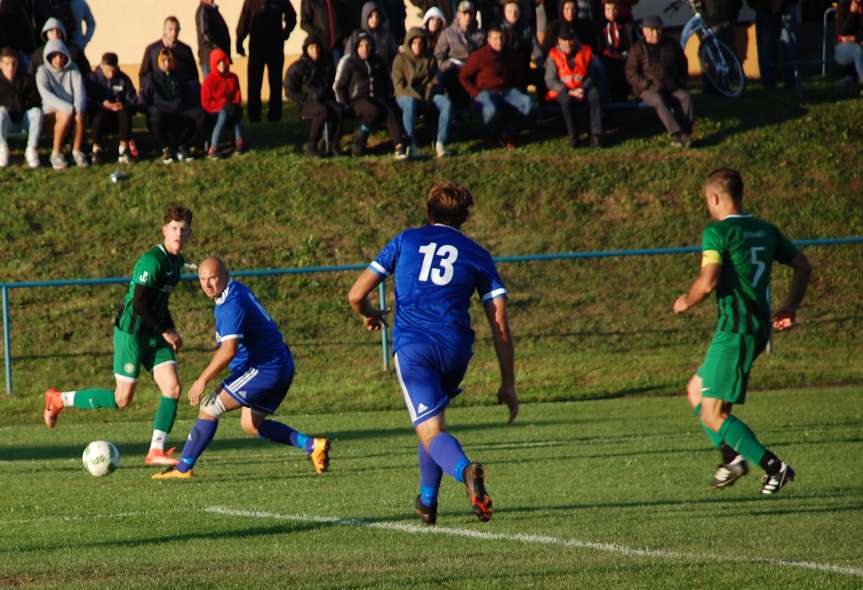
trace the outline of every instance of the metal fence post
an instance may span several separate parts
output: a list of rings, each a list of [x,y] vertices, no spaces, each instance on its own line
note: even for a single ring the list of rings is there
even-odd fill
[[[381,332],[381,340],[383,363],[383,368],[386,372],[389,368],[388,332],[386,320],[382,325]],[[382,312],[386,313],[386,291],[385,282],[379,282],[379,306]]]
[[[9,288],[3,285],[2,290],[2,318],[3,324],[4,356],[5,382],[7,395],[12,396],[12,367],[11,344],[10,328],[11,320],[9,316],[8,297]]]

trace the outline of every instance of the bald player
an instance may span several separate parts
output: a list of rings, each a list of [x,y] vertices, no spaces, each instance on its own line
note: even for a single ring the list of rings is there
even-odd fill
[[[232,279],[224,262],[217,257],[209,257],[198,266],[198,278],[204,294],[214,302],[217,348],[210,362],[187,392],[191,405],[197,405],[208,385],[227,367],[232,373],[211,393],[202,399],[197,420],[188,438],[178,464],[154,475],[152,479],[186,479],[192,477],[195,464],[214,436],[220,417],[227,412],[241,407],[241,426],[247,434],[298,447],[307,453],[317,473],[323,473],[328,469],[330,441],[325,438],[312,438],[270,418],[285,398],[294,376],[294,363],[289,349],[276,325],[252,291],[243,284]]]

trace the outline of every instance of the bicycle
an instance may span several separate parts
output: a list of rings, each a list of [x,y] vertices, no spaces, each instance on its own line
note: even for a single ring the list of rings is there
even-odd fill
[[[675,13],[687,3],[693,12],[693,16],[686,22],[681,37],[681,46],[684,50],[687,43],[693,34],[698,36],[700,43],[698,54],[701,70],[710,85],[719,93],[730,98],[735,98],[741,95],[746,85],[746,80],[742,66],[734,51],[718,38],[715,31],[705,24],[699,8],[700,3],[696,0],[674,0],[665,8],[664,13]]]

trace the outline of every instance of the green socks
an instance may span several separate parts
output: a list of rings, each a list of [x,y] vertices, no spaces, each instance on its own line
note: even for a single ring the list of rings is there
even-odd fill
[[[742,455],[749,461],[754,464],[760,464],[762,459],[767,451],[765,447],[758,441],[754,434],[744,423],[733,416],[729,415],[724,421],[720,428],[719,435],[726,444]]]
[[[721,447],[722,442],[722,438],[719,433],[714,432],[709,428],[702,422],[701,423],[702,427],[706,435],[712,444],[717,448]],[[694,415],[699,418],[701,414],[701,404],[699,403],[694,410]]]
[[[178,400],[160,395],[159,404],[155,415],[154,424],[154,430],[160,431],[168,434],[172,429],[176,417],[178,404]]]
[[[105,408],[118,409],[113,390],[104,388],[94,388],[92,389],[77,390],[74,395],[74,407],[80,409],[100,409]]]

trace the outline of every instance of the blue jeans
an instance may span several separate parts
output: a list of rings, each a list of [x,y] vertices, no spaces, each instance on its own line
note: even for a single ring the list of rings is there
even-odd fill
[[[428,112],[429,102],[420,100],[409,96],[398,96],[396,100],[403,113],[403,126],[406,134],[411,144],[416,143],[415,130],[417,113],[418,109],[426,109]],[[451,116],[451,101],[445,94],[434,94],[431,100],[438,112],[437,131],[436,141],[443,144],[447,142]]]
[[[497,120],[500,115],[502,110],[508,105],[516,110],[524,116],[530,115],[534,108],[534,103],[531,97],[517,89],[513,88],[501,92],[491,91],[482,91],[473,98],[481,111],[483,123],[487,125]]]
[[[10,131],[20,129],[28,133],[27,148],[37,148],[39,136],[41,132],[43,116],[41,108],[37,107],[32,108],[25,112],[20,123],[14,123],[5,107],[0,107],[0,145],[6,144],[6,139]]]
[[[765,10],[756,10],[756,35],[759,67],[762,85],[769,88],[775,87],[777,80],[777,54],[781,52],[782,68],[782,73],[786,88],[797,89],[799,84],[796,68],[792,62],[798,60],[797,42],[792,30],[797,21],[795,19],[796,11],[793,9],[785,14],[773,14]]]
[[[231,118],[231,111],[227,107],[219,111],[215,125],[211,136],[210,147],[217,149],[223,129]],[[235,139],[238,142],[242,140],[241,131],[239,123],[239,117],[237,120],[233,122]]]
[[[854,41],[853,43],[837,43],[834,48],[835,61],[841,65],[846,66],[853,63],[856,70],[858,82],[863,83],[863,45]]]

